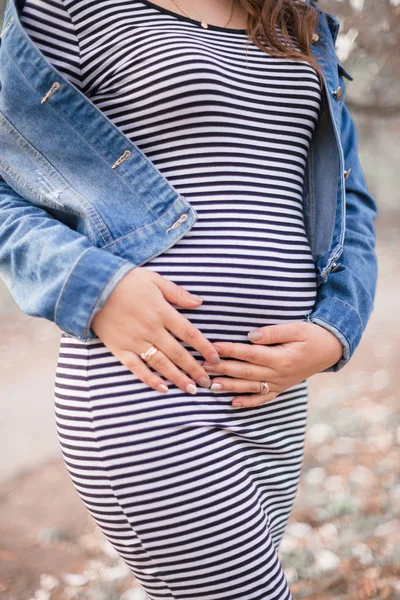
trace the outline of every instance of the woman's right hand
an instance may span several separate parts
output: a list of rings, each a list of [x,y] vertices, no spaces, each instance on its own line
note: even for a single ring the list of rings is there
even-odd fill
[[[156,373],[147,367],[140,354],[147,351],[152,344],[159,350],[147,360],[152,367],[184,391],[194,394],[197,390],[195,381],[203,387],[210,387],[209,375],[190,353],[170,332],[197,350],[209,363],[218,364],[220,359],[216,350],[212,345],[196,327],[173,307],[171,303],[184,308],[195,308],[201,304],[202,299],[156,273],[141,267],[137,267],[128,272],[118,283],[100,311],[96,313],[91,323],[91,328],[116,357],[142,381],[155,390],[162,392],[168,391],[165,381]]]

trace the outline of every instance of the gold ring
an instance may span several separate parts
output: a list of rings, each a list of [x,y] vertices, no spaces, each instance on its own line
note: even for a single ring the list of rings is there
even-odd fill
[[[260,381],[261,385],[260,394],[265,394],[269,392],[269,384],[266,382],[264,381]]]
[[[153,344],[146,352],[140,354],[141,358],[146,361],[158,351],[158,347],[157,349]]]

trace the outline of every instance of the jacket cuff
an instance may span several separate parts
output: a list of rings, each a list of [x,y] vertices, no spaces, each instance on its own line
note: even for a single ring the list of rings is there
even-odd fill
[[[55,309],[54,321],[59,328],[71,337],[87,342],[97,337],[94,331],[90,328],[92,320],[97,312],[102,308],[111,293],[119,282],[135,265],[131,262],[116,256],[109,252],[92,246],[83,253],[73,267],[67,280],[63,287]]]
[[[316,310],[306,316],[307,321],[323,326],[334,334],[342,344],[343,348],[343,354],[341,359],[337,363],[320,372],[338,372],[348,363],[361,339],[363,332],[362,322],[358,313],[351,305],[335,297],[330,297],[318,302],[316,306]]]

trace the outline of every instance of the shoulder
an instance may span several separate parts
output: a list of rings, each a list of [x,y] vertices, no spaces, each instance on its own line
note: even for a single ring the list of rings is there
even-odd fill
[[[65,4],[64,0],[24,0],[23,4],[20,8],[20,19],[25,28],[29,28],[34,29],[36,33],[42,31],[49,30],[54,34],[63,35],[70,38],[74,34],[74,30],[70,14]]]
[[[333,15],[323,10],[318,5],[318,0],[302,0],[311,6],[318,12],[320,25],[324,26],[328,28],[334,42],[335,42],[340,28],[340,23],[338,19]]]
[[[65,4],[64,0],[19,0],[19,11],[22,20],[28,15],[47,15],[50,17],[70,20],[69,12]]]
[[[82,88],[80,49],[79,41],[75,27],[63,0],[25,0],[24,5],[20,13],[20,21],[25,31],[49,62],[77,87]]]
[[[353,79],[340,63],[336,50],[336,44],[341,25],[338,19],[332,14],[321,9],[317,4],[317,0],[302,0],[305,2],[316,10],[318,14],[318,24],[317,31],[320,37],[322,36],[323,40],[324,52],[329,56],[333,57],[335,56],[338,62],[344,76],[351,80]]]

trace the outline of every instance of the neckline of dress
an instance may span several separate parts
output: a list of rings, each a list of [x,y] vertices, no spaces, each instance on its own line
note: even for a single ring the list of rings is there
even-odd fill
[[[193,24],[198,25],[199,29],[205,31],[209,30],[213,30],[231,33],[247,33],[247,29],[239,29],[222,27],[208,23],[208,28],[203,28],[200,23],[200,21],[187,17],[176,12],[165,8],[154,3],[148,0],[140,0],[141,3],[147,5],[157,11],[177,18],[179,20],[192,23]]]

